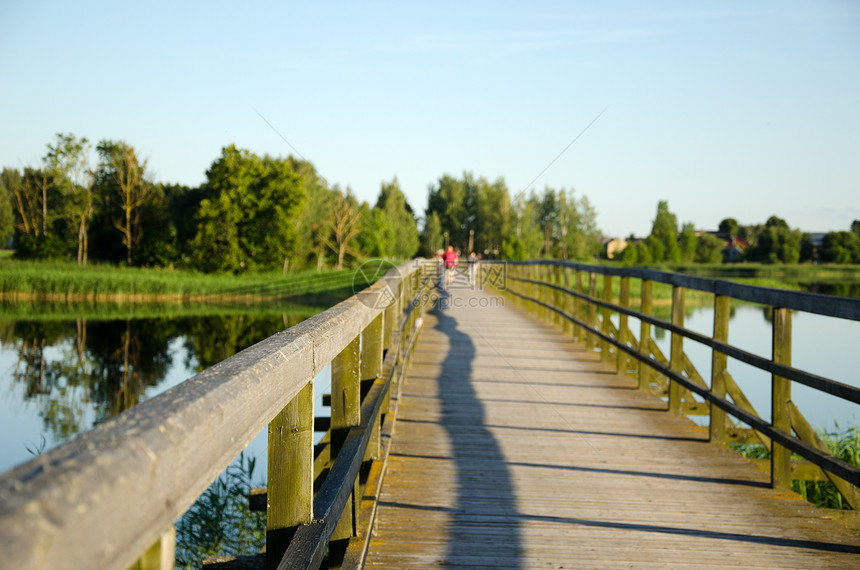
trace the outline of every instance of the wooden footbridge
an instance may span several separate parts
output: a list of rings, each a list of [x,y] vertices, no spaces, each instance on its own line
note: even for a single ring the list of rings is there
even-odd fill
[[[410,262],[394,269],[368,290],[235,356],[84,435],[0,476],[0,555],[9,568],[171,568],[173,522],[265,425],[269,425],[266,552],[260,556],[214,563],[212,567],[278,568],[339,567],[424,568],[437,565],[491,568],[652,567],[856,567],[860,562],[860,533],[854,512],[815,508],[790,491],[792,479],[830,480],[852,508],[860,508],[860,470],[831,456],[791,400],[791,384],[800,383],[857,404],[859,389],[791,367],[791,313],[795,310],[860,321],[859,301],[760,288],[666,273],[555,262],[483,265],[478,286],[469,286],[461,274],[449,287],[439,288],[435,263]],[[773,311],[773,353],[768,359],[728,344],[728,319],[732,299],[768,305]],[[771,373],[771,412],[759,416],[726,369],[729,357]],[[715,312],[712,336],[684,329],[685,290],[712,294]],[[331,363],[331,419],[313,419],[314,377]],[[713,350],[710,375],[705,380],[685,355],[684,342],[700,342]],[[671,319],[654,317],[654,285],[671,288]],[[771,460],[746,460],[725,444],[756,444],[767,450]],[[664,357],[651,334],[657,326],[671,333],[671,353]],[[638,285],[638,309],[631,309],[631,282]],[[708,415],[707,428],[691,422],[690,414]],[[327,432],[315,446],[313,429]]]

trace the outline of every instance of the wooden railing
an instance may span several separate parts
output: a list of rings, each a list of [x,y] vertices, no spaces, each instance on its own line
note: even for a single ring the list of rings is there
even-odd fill
[[[387,453],[383,436],[390,427],[398,386],[420,328],[434,271],[427,271],[419,260],[392,269],[374,285],[330,309],[245,350],[177,386],[74,439],[0,476],[0,559],[4,568],[173,568],[173,524],[258,433],[268,426],[268,459],[266,568],[318,567],[327,554],[335,567],[342,559],[361,560],[374,510],[373,497],[385,466],[379,461]],[[321,443],[314,446],[314,377],[331,362],[331,427]]]
[[[860,300],[780,290],[651,270],[588,265],[556,261],[534,261],[505,264],[503,269],[497,267],[489,284],[495,283],[501,291],[585,343],[588,350],[598,351],[605,362],[615,363],[617,371],[638,378],[639,389],[652,389],[667,397],[669,412],[709,415],[710,440],[720,442],[754,442],[768,448],[771,458],[768,464],[774,489],[790,490],[792,480],[830,480],[854,511],[860,510],[860,469],[833,457],[790,397],[793,381],[860,405],[860,389],[791,367],[791,311],[800,311],[855,321],[860,320]],[[730,308],[733,299],[772,307],[772,358],[763,358],[728,343]],[[726,369],[729,357],[771,374],[771,422],[762,419]],[[684,328],[685,291],[689,289],[713,294],[714,312],[713,334],[707,336]],[[712,349],[710,385],[702,378],[684,351],[684,340],[696,341]],[[653,282],[672,286],[671,317],[669,321],[654,317]],[[671,332],[671,350],[667,359],[652,336],[652,326]],[[640,311],[630,310],[631,280],[640,281]],[[638,339],[628,324],[631,317],[639,320]],[[617,298],[612,295],[614,278],[620,278]],[[845,520],[856,527],[860,520],[849,515]],[[598,276],[602,276],[602,296],[597,295]],[[791,461],[792,452],[806,461]],[[743,429],[729,417],[751,427]],[[482,273],[492,270],[486,263]],[[616,314],[618,326],[611,320]]]

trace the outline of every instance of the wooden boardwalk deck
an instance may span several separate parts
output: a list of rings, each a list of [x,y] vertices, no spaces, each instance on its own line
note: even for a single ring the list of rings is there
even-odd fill
[[[707,442],[707,432],[684,417],[666,414],[664,401],[635,389],[633,380],[619,375],[561,333],[505,301],[484,292],[452,287],[444,310],[429,312],[402,394],[375,526],[365,563],[367,567],[414,568],[441,566],[496,568],[692,567],[855,568],[860,566],[860,538],[794,495],[779,494],[768,487],[769,477],[727,448]]]

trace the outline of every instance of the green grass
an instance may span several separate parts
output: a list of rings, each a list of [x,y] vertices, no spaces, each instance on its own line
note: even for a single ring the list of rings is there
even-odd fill
[[[819,430],[818,434],[831,454],[835,457],[855,467],[860,467],[860,426],[856,425],[842,430],[837,423],[833,423],[835,427],[831,430]],[[820,507],[839,509],[849,509],[850,507],[832,483],[828,481],[797,481],[792,481],[792,490],[808,501]],[[759,444],[730,444],[731,447],[746,457],[756,459],[770,459],[770,453],[765,447]],[[803,459],[798,456],[793,456],[793,459]]]
[[[103,265],[91,265],[84,267],[68,262],[34,262],[14,260],[0,256],[0,294],[9,297],[28,297],[75,300],[98,299],[127,296],[142,297],[198,298],[203,297],[281,299],[306,296],[330,296],[338,299],[352,294],[354,271],[348,270],[316,272],[308,271],[287,274],[275,273],[263,273],[238,275],[206,274],[170,269],[128,268]],[[368,283],[360,273],[355,288],[364,288]]]

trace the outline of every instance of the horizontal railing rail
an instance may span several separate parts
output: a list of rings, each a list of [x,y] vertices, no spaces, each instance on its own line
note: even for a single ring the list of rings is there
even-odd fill
[[[415,294],[429,283],[420,260],[395,267],[373,285],[336,306],[243,351],[68,442],[0,475],[0,555],[6,568],[102,568],[123,570],[152,553],[151,545],[164,545],[163,563],[152,567],[172,567],[171,526],[262,429],[269,427],[267,567],[291,564],[280,555],[323,520],[325,527],[310,558],[295,560],[318,561],[350,497],[357,489],[357,465],[376,456],[382,414],[387,412],[391,373],[383,379],[384,362],[389,370],[402,369],[420,324],[426,297]],[[335,446],[330,474],[314,499],[313,379],[331,363],[333,387],[339,385],[338,404],[332,403],[332,441]],[[347,539],[356,534],[357,521],[350,518],[348,531],[339,534]],[[360,405],[361,381],[375,384]]]
[[[860,388],[791,367],[791,311],[800,311],[856,321],[860,320],[860,300],[780,290],[637,268],[623,268],[558,261],[507,262],[503,291],[537,310],[579,338],[583,337],[590,349],[600,351],[603,359],[609,361],[614,355],[618,372],[630,372],[639,377],[639,388],[649,389],[653,372],[665,378],[670,410],[681,413],[684,390],[697,395],[710,406],[710,432],[712,440],[727,441],[728,422],[726,414],[749,426],[759,441],[771,451],[771,474],[773,487],[789,489],[794,471],[816,479],[814,472],[803,470],[790,460],[793,452],[823,470],[823,477],[833,482],[853,509],[860,509],[860,469],[832,456],[790,399],[792,381],[853,403],[860,403]],[[773,353],[769,360],[728,343],[729,306],[732,299],[769,306],[774,310]],[[765,420],[754,410],[727,371],[727,357],[770,373],[772,377],[771,404],[772,420]],[[713,337],[683,328],[685,288],[713,293],[715,312]],[[712,350],[712,377],[710,386],[704,382],[682,349],[685,338],[703,344]],[[672,285],[672,321],[667,321],[653,316],[652,281]],[[662,355],[651,337],[651,327],[659,327],[671,333],[672,354],[668,360]],[[642,307],[639,311],[629,308],[631,278],[640,279]],[[639,319],[641,327],[638,340],[628,329],[627,321],[630,317]],[[612,292],[612,277],[622,278],[617,304]],[[604,278],[602,299],[596,296],[596,278],[600,274]],[[696,402],[687,401],[687,410],[697,410]],[[611,320],[612,313],[619,316],[617,328]],[[626,360],[640,364],[631,369]]]

